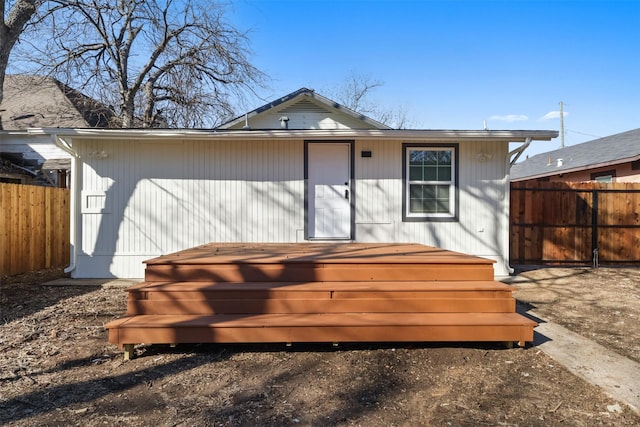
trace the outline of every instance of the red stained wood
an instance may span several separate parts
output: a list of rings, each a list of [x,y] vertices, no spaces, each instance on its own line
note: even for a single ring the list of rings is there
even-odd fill
[[[144,342],[150,344],[208,342],[224,343],[261,342],[486,341],[532,341],[535,323],[515,313],[512,287],[493,281],[493,261],[422,245],[368,244],[209,244],[146,261],[146,281],[129,288],[127,316],[107,324],[110,342],[120,346]]]
[[[425,341],[532,341],[534,322],[514,313],[471,313],[463,314],[441,313],[416,313],[403,315],[374,313],[320,314],[233,316],[228,315],[208,316],[136,316],[121,324],[119,328],[110,329],[109,339],[111,343],[118,344],[143,342],[161,344],[210,342],[215,343],[266,342],[286,343],[291,342],[368,342]]]
[[[346,300],[317,299],[236,299],[192,300],[135,300],[128,303],[127,316],[134,316],[150,314],[155,315],[166,315],[195,314],[199,315],[265,313],[269,314],[340,313],[375,312],[382,313],[412,313],[419,312],[442,313],[493,312],[513,312],[515,308],[515,300],[511,298],[448,298],[412,299],[382,298],[373,299],[361,298],[357,299],[353,298]]]
[[[530,180],[511,184],[510,234],[511,238],[510,251],[510,258],[513,263],[529,264],[580,263],[592,264],[593,260],[594,238],[598,251],[599,262],[621,264],[638,264],[640,257],[639,231],[640,219],[640,183],[558,182],[540,182]]]
[[[486,259],[433,247],[416,244],[362,244],[358,243],[348,244],[305,243],[295,244],[281,244],[275,243],[257,244],[211,243],[149,260],[145,262],[147,266],[163,264],[173,265],[178,264],[249,264],[264,263],[268,264],[277,263],[320,263],[324,262],[349,264],[358,263],[370,264],[374,261],[381,262],[386,261],[396,263],[413,263],[417,262],[422,264],[437,263],[493,264],[492,260]]]

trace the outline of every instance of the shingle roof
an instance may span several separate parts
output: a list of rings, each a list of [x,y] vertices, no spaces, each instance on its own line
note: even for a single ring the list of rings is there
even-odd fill
[[[628,162],[640,159],[640,128],[590,141],[536,155],[514,165],[511,169],[511,180],[516,181],[541,177]]]
[[[114,113],[106,106],[50,77],[27,75],[7,75],[5,79],[3,101],[0,106],[2,121],[2,129],[7,130],[23,130],[28,128],[47,127],[57,127],[64,128],[75,127],[80,128],[109,127],[110,120],[114,120]]]

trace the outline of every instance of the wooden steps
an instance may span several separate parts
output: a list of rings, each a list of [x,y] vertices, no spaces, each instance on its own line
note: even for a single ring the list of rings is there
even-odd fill
[[[515,313],[515,301],[510,287],[493,280],[492,261],[419,245],[374,245],[358,244],[226,245],[212,244],[147,261],[145,282],[128,288],[127,316],[107,324],[110,342],[130,350],[133,343],[168,344],[205,342],[228,343],[255,342],[371,342],[420,341],[499,341],[524,343],[532,340],[535,323]]]
[[[492,312],[515,312],[515,304],[510,287],[501,283],[488,281],[468,282],[453,281],[449,282],[339,282],[273,283],[267,282],[245,283],[223,283],[211,284],[204,282],[160,283],[146,282],[129,289],[128,315],[193,314],[203,315],[257,313],[287,314],[302,313],[347,313],[351,312],[396,313],[416,313],[426,312],[437,313]]]
[[[362,281],[401,281],[460,280],[461,277],[476,280],[493,280],[493,269],[482,265],[462,265],[450,263],[425,264],[415,263],[339,263],[283,262],[279,264],[264,263],[224,264],[213,264],[209,266],[198,264],[172,265],[146,265],[145,278],[149,282],[169,281],[192,281],[233,282],[237,283],[270,281],[277,282],[287,282]]]
[[[111,326],[115,336],[111,342],[134,343],[140,342],[162,344],[214,342],[220,343],[315,342],[435,342],[495,341],[524,343],[533,339],[529,330],[534,324],[516,313],[466,313],[462,315],[450,313],[410,313],[400,316],[394,313],[342,313],[338,314],[274,314],[205,316],[193,315],[167,315],[163,316],[145,315],[119,319]]]

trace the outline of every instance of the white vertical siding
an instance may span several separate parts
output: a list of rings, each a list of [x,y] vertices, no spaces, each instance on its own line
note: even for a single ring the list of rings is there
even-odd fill
[[[104,142],[73,141],[83,161],[81,187],[81,237],[75,277],[142,277],[145,259],[210,242],[296,242],[304,229],[304,141],[279,140],[231,141],[208,140],[163,142],[115,141]],[[504,273],[505,202],[505,159],[509,144],[500,142],[459,142],[459,220],[451,222],[402,222],[402,140],[356,140],[354,161],[356,242],[415,242],[497,259],[496,272]],[[372,151],[372,158],[363,158],[360,153],[364,150]],[[96,155],[105,151],[107,158]]]
[[[190,141],[167,143],[120,141],[108,142],[108,158],[100,159],[88,154],[103,148],[92,142],[79,143],[83,163],[82,202],[103,193],[108,209],[83,209],[82,214],[82,244],[78,269],[75,274],[79,277],[141,277],[143,270],[142,260],[212,241],[235,242],[296,242],[297,231],[304,228],[303,142],[266,140],[262,141]]]
[[[398,226],[401,222],[402,160],[402,145],[397,141],[357,141],[355,152],[356,210],[356,240],[364,242],[398,242]],[[361,157],[361,151],[372,151],[372,157]]]

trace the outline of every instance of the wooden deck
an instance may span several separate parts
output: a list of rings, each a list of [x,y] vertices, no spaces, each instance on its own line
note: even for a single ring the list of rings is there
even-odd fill
[[[127,316],[107,324],[110,342],[125,348],[125,358],[136,343],[151,344],[269,342],[308,342],[493,341],[525,343],[532,340],[535,323],[516,313],[511,287],[493,280],[493,261],[422,245],[380,244],[209,244],[146,261],[145,282],[128,288]]]

